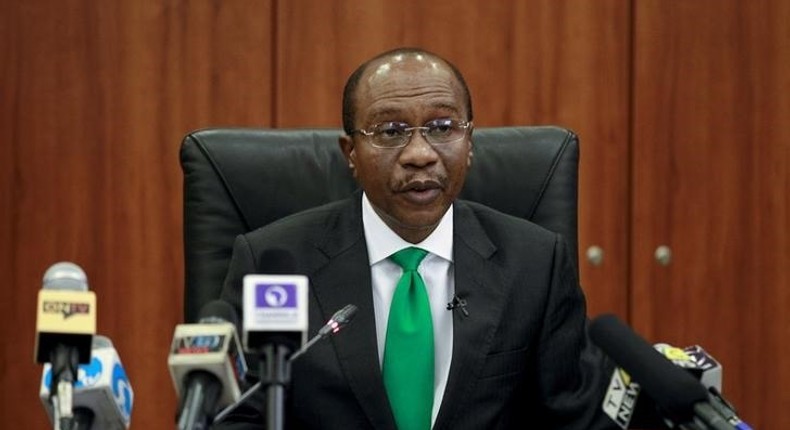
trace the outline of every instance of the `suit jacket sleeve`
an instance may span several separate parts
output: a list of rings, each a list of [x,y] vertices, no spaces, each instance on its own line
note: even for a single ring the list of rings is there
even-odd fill
[[[617,427],[601,410],[608,379],[614,366],[597,347],[592,344],[588,337],[585,299],[577,280],[567,247],[558,235],[554,253],[554,264],[546,312],[544,318],[537,359],[540,388],[540,398],[544,399],[545,416],[553,421],[555,429],[610,429]]]

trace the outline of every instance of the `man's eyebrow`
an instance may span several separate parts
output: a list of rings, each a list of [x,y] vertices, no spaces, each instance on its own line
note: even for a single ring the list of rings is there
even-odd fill
[[[378,118],[384,116],[391,116],[400,114],[402,111],[401,109],[389,107],[383,107],[379,108],[373,108],[369,113],[370,117],[374,118]],[[460,110],[456,103],[438,101],[431,104],[431,108],[436,109],[445,110],[449,111],[454,114],[460,114]]]
[[[449,110],[453,113],[457,114],[461,113],[457,105],[453,103],[441,102],[437,102],[432,104],[433,108]]]
[[[369,116],[374,119],[377,119],[381,117],[392,116],[401,113],[401,110],[399,109],[388,107],[384,107],[380,108],[374,108],[369,112]]]

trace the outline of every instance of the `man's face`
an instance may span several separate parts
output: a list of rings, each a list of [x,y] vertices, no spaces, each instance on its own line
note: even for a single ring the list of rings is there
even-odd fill
[[[340,144],[356,179],[365,192],[376,211],[393,231],[409,242],[416,243],[427,237],[435,228],[462,188],[471,159],[471,129],[462,140],[431,146],[416,129],[406,147],[394,149],[376,148],[370,144],[369,137],[359,133],[341,138]],[[435,119],[467,120],[468,113],[465,106],[461,87],[448,67],[442,62],[426,56],[400,55],[370,65],[362,77],[356,91],[356,110],[355,127],[365,129],[383,122],[399,122],[419,127]]]

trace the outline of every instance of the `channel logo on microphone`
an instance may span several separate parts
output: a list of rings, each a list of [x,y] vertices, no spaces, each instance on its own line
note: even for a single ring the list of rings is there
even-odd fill
[[[268,321],[295,321],[298,317],[300,304],[304,307],[304,299],[298,296],[300,289],[297,282],[278,280],[259,280],[251,286],[254,296],[254,306],[253,313],[260,319]]]
[[[130,422],[134,399],[133,389],[115,348],[111,346],[101,346],[91,349],[92,358],[88,364],[82,364],[78,366],[78,376],[75,386],[73,400],[73,407],[83,407],[94,411],[97,420],[91,428],[100,429],[117,429],[128,428]],[[40,399],[50,419],[54,416],[50,394],[50,389],[52,378],[52,365],[48,362],[44,367],[39,392]]]
[[[639,384],[632,380],[629,374],[620,368],[615,368],[611,378],[610,383],[603,402],[603,411],[616,423],[623,429],[627,428],[632,418],[636,405],[640,390]]]
[[[133,404],[133,392],[128,378],[124,369],[119,362],[115,362],[113,368],[111,378],[111,385],[113,397],[117,405],[123,416],[124,421],[127,423],[130,421]]]
[[[78,366],[78,376],[74,386],[76,388],[91,387],[96,385],[101,379],[103,372],[103,366],[98,357],[92,357],[90,364],[82,364]],[[42,387],[50,387],[52,379],[52,369],[50,364],[46,364],[44,368]]]
[[[256,275],[244,276],[243,308],[244,344],[249,345],[250,332],[255,338],[256,334],[271,333],[291,334],[301,339],[306,335],[308,320],[308,280],[306,276],[298,275]]]
[[[256,285],[255,292],[255,298],[256,306],[260,308],[296,308],[297,302],[296,291],[298,287],[294,284],[271,284],[261,283]]]
[[[698,345],[681,348],[662,343],[654,345],[654,348],[668,359],[675,365],[686,370],[696,378],[706,387],[713,387],[717,390],[721,392],[723,371],[722,365]]]
[[[46,314],[62,314],[64,319],[68,318],[72,316],[81,314],[88,315],[90,312],[90,303],[84,303],[62,302],[48,301],[44,301],[42,311]]]
[[[219,352],[223,351],[227,335],[217,334],[210,335],[200,334],[198,335],[188,335],[175,338],[173,343],[173,347],[170,353],[177,354],[203,354]]]

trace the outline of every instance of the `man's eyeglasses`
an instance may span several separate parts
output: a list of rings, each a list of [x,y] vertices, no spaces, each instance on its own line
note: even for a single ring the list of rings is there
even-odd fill
[[[418,130],[424,139],[431,145],[438,145],[450,143],[463,139],[472,125],[472,121],[458,121],[450,119],[438,119],[427,122],[424,126],[413,126],[400,122],[385,122],[374,125],[367,129],[360,129],[352,130],[350,134],[359,133],[367,136],[371,145],[377,148],[392,149],[405,147],[410,141],[414,131]]]

